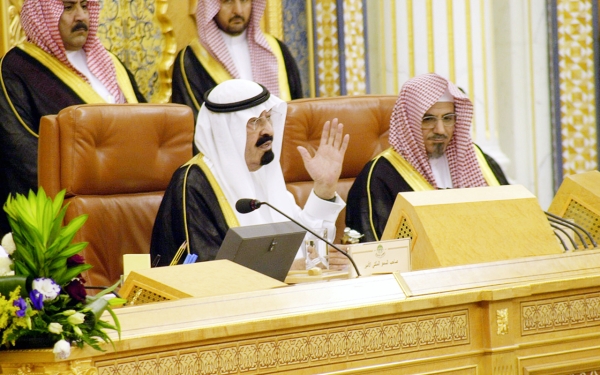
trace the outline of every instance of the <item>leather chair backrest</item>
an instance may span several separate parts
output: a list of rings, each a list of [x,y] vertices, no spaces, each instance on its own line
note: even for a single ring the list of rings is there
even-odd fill
[[[174,171],[191,158],[194,126],[192,113],[190,107],[174,104],[127,104],[121,105],[93,104],[68,107],[56,115],[42,117],[40,128],[38,163],[39,185],[43,187],[49,196],[53,196],[62,189],[66,189],[65,203],[69,203],[65,223],[82,214],[89,214],[88,219],[75,238],[75,242],[89,242],[82,254],[93,267],[84,277],[90,286],[107,286],[117,282],[123,272],[122,256],[126,254],[149,253],[152,228],[162,197]]]
[[[312,152],[318,147],[324,123],[336,117],[344,126],[344,133],[350,134],[350,142],[345,157],[337,192],[346,201],[348,192],[355,178],[370,159],[389,147],[388,134],[390,118],[397,96],[391,95],[364,95],[292,100],[288,105],[281,160],[284,176],[288,190],[294,195],[297,203],[302,207],[305,203],[312,188],[313,183],[296,148],[300,144]],[[345,224],[345,210],[340,213],[336,225],[336,242],[341,238]]]

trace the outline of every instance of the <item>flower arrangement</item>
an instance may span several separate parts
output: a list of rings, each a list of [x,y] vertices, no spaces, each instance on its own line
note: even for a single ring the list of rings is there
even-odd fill
[[[63,206],[65,191],[61,191],[53,200],[46,196],[42,187],[36,193],[30,191],[27,197],[23,195],[10,196],[4,206],[12,231],[3,238],[0,249],[0,345],[10,348],[27,338],[44,338],[53,342],[55,356],[59,359],[66,359],[70,354],[72,344],[82,348],[85,344],[102,351],[99,340],[113,344],[105,330],[112,329],[120,333],[119,321],[109,305],[124,303],[121,299],[108,300],[103,297],[113,290],[117,285],[94,296],[87,296],[82,273],[91,268],[79,254],[88,243],[72,243],[74,236],[87,219],[87,215],[82,215],[72,220],[66,225],[62,225],[68,204]],[[109,311],[114,320],[114,325],[99,319],[104,311]]]

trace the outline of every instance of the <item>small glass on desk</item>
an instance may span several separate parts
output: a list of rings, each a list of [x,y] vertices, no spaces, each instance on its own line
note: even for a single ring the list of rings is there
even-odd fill
[[[328,254],[328,246],[326,243],[310,233],[307,233],[302,247],[304,256],[306,263],[306,268],[307,270],[315,268],[325,269],[329,269],[329,266],[327,258]],[[319,234],[322,238],[327,238],[327,229],[325,228],[320,230],[315,230],[315,233]]]

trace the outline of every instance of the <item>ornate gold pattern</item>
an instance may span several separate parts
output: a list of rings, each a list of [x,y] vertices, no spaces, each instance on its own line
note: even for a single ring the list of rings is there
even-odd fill
[[[165,15],[166,11],[167,0],[136,0],[129,2],[124,2],[116,0],[105,0],[101,11],[98,35],[107,49],[116,54],[128,69],[133,73],[141,91],[152,102],[167,102],[170,95],[170,81],[168,75],[168,68],[174,60],[174,38],[167,47],[165,39],[172,30]]]
[[[593,18],[592,13],[593,9],[591,0],[558,0],[557,5],[559,85],[561,114],[561,127],[563,170],[564,176],[597,169],[596,120],[594,74],[594,41]]]
[[[589,295],[576,295],[552,299],[522,303],[521,307],[522,335],[528,335],[554,331],[566,330],[600,325],[600,293],[596,293]]]
[[[506,309],[500,309],[496,311],[497,329],[497,335],[504,335],[508,334],[508,309],[504,308]]]
[[[26,364],[13,364],[15,365],[5,364],[2,366],[3,374],[32,375],[98,375],[98,369],[92,366],[91,360],[85,360],[77,361],[78,360],[64,363],[48,363],[36,364],[35,366]]]
[[[584,202],[578,202],[575,198],[570,201],[567,208],[562,217],[566,219],[571,219],[586,230],[594,238],[599,238],[600,234],[600,223],[598,214],[590,209],[591,207],[587,208]],[[594,247],[588,237],[584,237],[585,246],[577,236],[575,239],[577,245],[588,247],[586,246]]]
[[[364,359],[379,357],[401,353],[459,345],[466,345],[470,343],[468,310],[458,310],[441,314],[412,317],[358,325],[271,337],[255,340],[232,341],[228,344],[212,345],[164,353],[158,356],[131,357],[97,363],[100,374],[127,374],[138,375],[150,373],[213,374],[247,373],[263,373],[267,370],[283,370],[326,363],[341,362],[353,357]]]
[[[280,0],[267,0],[267,6],[265,10],[264,15],[262,19],[262,26],[265,31],[280,40],[284,40],[283,20],[282,1]]]
[[[317,61],[318,93],[320,97],[336,96],[340,95],[340,86],[338,41],[336,3],[334,0],[317,0],[315,12],[316,24],[316,36],[317,42],[316,49]]]
[[[139,305],[147,303],[151,303],[165,301],[170,299],[152,291],[136,285],[129,294],[133,296],[127,304],[131,306],[135,305]]]
[[[344,5],[344,34],[346,77],[346,89],[348,95],[355,95],[366,94],[366,64],[364,32],[363,5],[362,0],[345,0]]]
[[[168,102],[171,98],[172,90],[171,68],[175,60],[177,49],[177,42],[174,34],[172,25],[170,20],[167,16],[168,0],[156,0],[156,7],[157,11],[156,16],[159,22],[162,34],[164,39],[162,44],[163,48],[161,52],[162,54],[158,67],[158,90],[151,98],[151,102],[162,103]]]
[[[9,36],[8,41],[10,47],[14,46],[21,42],[25,40],[25,34],[21,26],[20,21],[20,11],[23,4],[23,0],[10,0],[10,4],[8,8],[9,25],[8,36]]]

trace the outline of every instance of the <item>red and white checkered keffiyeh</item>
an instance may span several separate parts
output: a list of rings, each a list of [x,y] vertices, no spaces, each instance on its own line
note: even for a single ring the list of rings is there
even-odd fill
[[[59,29],[59,22],[64,9],[62,0],[25,0],[20,14],[22,26],[29,41],[55,57],[89,83],[88,79],[69,62]],[[83,47],[86,54],[88,67],[91,73],[102,82],[114,98],[116,103],[125,103],[125,98],[117,83],[116,71],[111,58],[97,36],[100,8],[99,0],[87,0],[89,15],[89,28],[87,40]]]
[[[461,188],[487,186],[479,166],[471,137],[470,130],[473,113],[473,105],[467,96],[463,93],[450,81],[434,73],[429,73],[412,78],[403,85],[393,110],[390,123],[389,141],[393,148],[417,170],[432,186],[437,187],[424,144],[421,126],[423,116],[430,107],[437,102],[447,89],[454,98],[455,111],[457,118],[454,132],[445,153],[448,159],[453,188]]]
[[[252,0],[252,8],[250,20],[247,29],[247,35],[253,80],[265,86],[272,95],[279,96],[278,73],[278,67],[277,60],[260,28],[260,20],[266,7],[266,0]],[[199,0],[196,11],[197,28],[200,42],[211,55],[224,66],[233,78],[240,78],[232,58],[222,37],[214,18],[220,10],[221,0]]]

